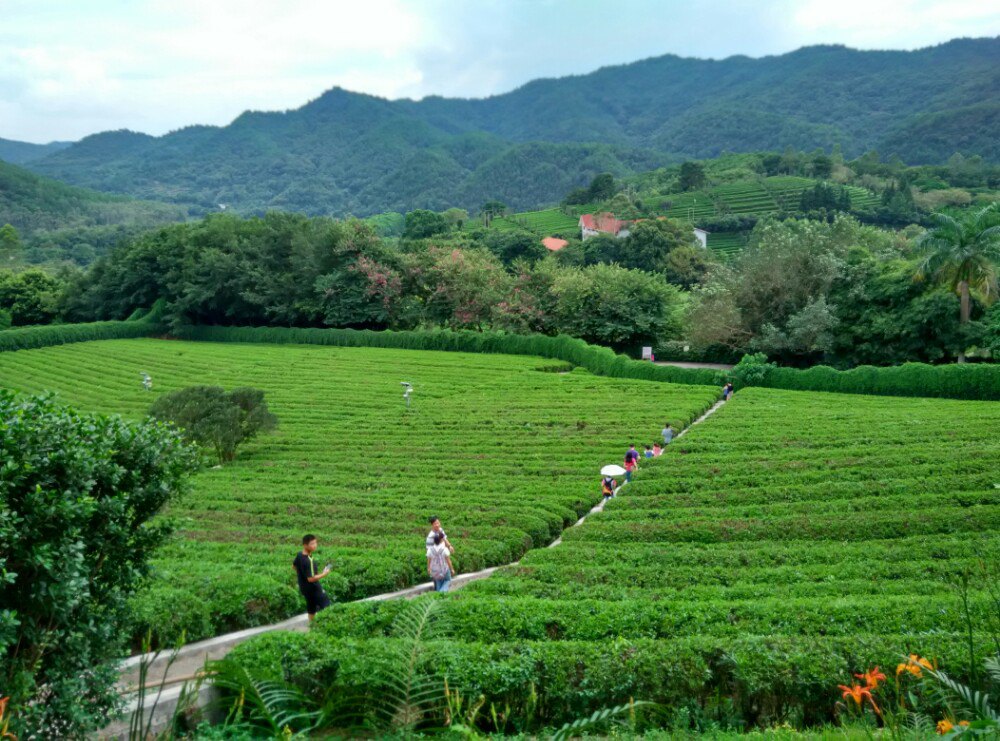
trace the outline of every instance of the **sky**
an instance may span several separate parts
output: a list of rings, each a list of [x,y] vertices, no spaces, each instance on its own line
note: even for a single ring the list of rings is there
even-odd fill
[[[125,128],[157,135],[191,124],[225,125],[245,110],[284,110],[299,107],[334,86],[391,98],[433,95],[479,97],[505,92],[535,78],[573,74],[669,53],[704,58],[777,55],[810,44],[837,43],[864,49],[915,49],[957,37],[1000,36],[1000,2],[985,0],[400,0],[0,0],[0,138],[37,142],[74,140],[95,132]]]

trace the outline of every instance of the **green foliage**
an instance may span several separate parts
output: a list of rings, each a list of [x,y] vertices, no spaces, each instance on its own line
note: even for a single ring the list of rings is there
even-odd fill
[[[163,326],[155,323],[116,321],[77,324],[55,325],[12,329],[0,331],[0,352],[46,347],[56,345],[97,340],[155,336],[166,331]]]
[[[28,270],[20,273],[0,272],[0,308],[9,312],[14,326],[49,324],[57,315],[57,303],[59,295],[64,286],[61,280],[39,270]]]
[[[406,214],[404,231],[402,237],[409,239],[421,239],[445,233],[451,229],[448,219],[444,215],[427,210],[415,210]]]
[[[998,298],[998,272],[1000,264],[1000,202],[995,202],[958,220],[946,214],[936,214],[934,218],[937,225],[919,238],[918,247],[922,252],[922,259],[918,271],[918,277],[930,277],[959,294],[961,301],[961,322],[967,323],[971,316],[970,296],[975,295],[988,306]]]
[[[20,232],[22,247],[34,244],[38,238],[49,237],[52,230],[100,227],[116,224],[150,227],[159,224],[186,219],[187,210],[169,204],[135,200],[74,187],[35,174],[7,162],[0,161],[0,211],[7,223],[0,230],[0,254],[6,262],[17,245],[16,235]],[[17,230],[12,234],[7,226]]]
[[[679,187],[681,191],[688,191],[701,189],[706,183],[706,177],[704,168],[700,163],[688,161],[682,164],[680,168],[679,177]]]
[[[220,462],[233,461],[238,446],[262,432],[273,430],[277,425],[277,418],[269,412],[262,390],[248,387],[237,388],[227,393],[222,387],[193,386],[166,394],[157,399],[150,409],[150,415],[157,419],[172,423],[180,429],[186,438],[214,451]]]
[[[0,474],[0,582],[0,679],[14,709],[12,730],[20,736],[76,737],[103,727],[119,704],[113,660],[125,653],[129,618],[127,602],[149,571],[149,558],[171,530],[167,521],[151,519],[182,491],[186,475],[194,469],[195,459],[176,434],[156,423],[128,423],[116,417],[89,416],[59,406],[49,397],[19,398],[0,390],[0,456],[6,462]]]
[[[22,245],[19,233],[11,224],[7,223],[0,227],[0,264],[11,262],[19,258],[22,249]]]
[[[762,385],[766,379],[769,371],[777,366],[772,363],[768,363],[767,356],[763,353],[747,354],[735,365],[731,372],[732,379],[737,387]]]

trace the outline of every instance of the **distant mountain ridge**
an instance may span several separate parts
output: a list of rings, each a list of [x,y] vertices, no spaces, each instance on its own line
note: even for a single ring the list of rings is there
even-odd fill
[[[37,144],[0,138],[0,160],[13,164],[23,164],[30,161],[39,159],[55,152],[69,147],[73,142],[52,142],[45,144]]]
[[[339,215],[419,208],[474,207],[493,197],[520,209],[555,200],[602,170],[621,175],[686,159],[716,156],[719,152],[840,147],[848,157],[873,149],[913,164],[942,161],[956,151],[1000,162],[1000,38],[959,40],[917,51],[858,51],[839,46],[818,46],[760,59],[736,57],[716,61],[663,56],[577,76],[533,81],[511,92],[482,99],[388,100],[335,88],[298,109],[284,112],[245,112],[226,127],[192,126],[157,138],[125,131],[96,134],[27,165],[39,173],[100,190],[215,209],[220,203],[245,213],[275,208]]]

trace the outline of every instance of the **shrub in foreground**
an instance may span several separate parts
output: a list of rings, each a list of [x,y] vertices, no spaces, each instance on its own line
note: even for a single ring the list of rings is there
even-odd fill
[[[182,491],[186,475],[195,468],[195,456],[175,432],[153,422],[131,423],[116,417],[79,414],[45,397],[20,398],[0,390],[0,550],[0,689],[10,699],[11,731],[23,738],[76,738],[105,725],[119,703],[113,660],[125,653],[129,618],[128,600],[146,576],[150,556],[171,530],[167,522],[150,520]]]

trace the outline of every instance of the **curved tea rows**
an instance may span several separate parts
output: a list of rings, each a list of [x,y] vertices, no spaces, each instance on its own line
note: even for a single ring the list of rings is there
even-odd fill
[[[967,666],[965,620],[955,583],[962,572],[1000,564],[1000,403],[869,397],[747,389],[640,471],[635,481],[600,513],[564,534],[561,548],[529,552],[519,563],[445,598],[454,633],[425,667],[471,695],[515,706],[533,691],[552,722],[634,697],[705,709],[725,703],[747,721],[817,720],[829,716],[839,682],[870,665],[893,666],[906,651],[935,656],[957,675]],[[310,636],[273,636],[239,650],[242,661],[271,665],[282,661],[294,677],[298,661],[280,659],[291,651],[322,679],[351,682],[351,675],[334,667],[351,667],[354,654],[379,651],[400,604],[344,604],[322,614]],[[997,603],[977,587],[970,593],[970,616],[981,630],[996,616]],[[982,651],[989,641],[983,632],[972,639]]]
[[[619,461],[633,434],[643,433],[651,442],[666,419],[680,428],[712,404],[716,389],[603,378],[579,371],[562,374],[534,370],[554,365],[552,360],[512,356],[309,346],[194,343],[145,339],[83,343],[0,355],[0,384],[25,391],[56,390],[62,399],[84,409],[142,416],[158,393],[194,384],[261,386],[281,424],[276,433],[244,446],[233,465],[199,474],[192,494],[169,514],[181,519],[182,534],[157,561],[158,580],[136,605],[142,623],[166,638],[184,627],[190,640],[228,630],[269,623],[302,611],[289,564],[304,531],[315,531],[321,539],[320,559],[332,560],[336,570],[325,582],[328,593],[342,601],[393,590],[425,579],[423,542],[428,514],[439,514],[458,549],[456,564],[463,572],[513,561],[531,547],[549,542],[599,499],[597,470],[602,463]],[[413,407],[407,412],[398,382],[414,383]],[[154,393],[141,390],[140,372],[152,374]]]

